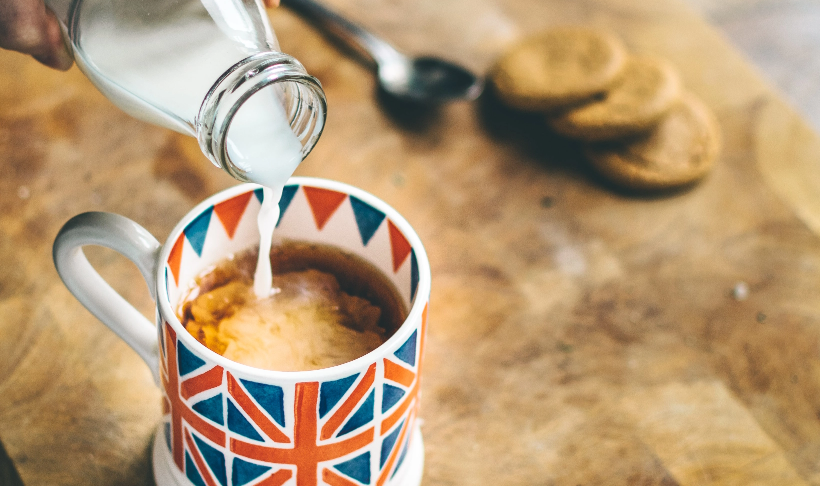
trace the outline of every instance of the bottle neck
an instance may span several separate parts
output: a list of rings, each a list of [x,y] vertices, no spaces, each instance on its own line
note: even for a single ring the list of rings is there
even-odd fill
[[[234,65],[219,78],[206,95],[195,121],[195,127],[200,148],[213,163],[240,181],[254,182],[241,161],[232,160],[228,135],[237,114],[245,103],[264,92],[267,101],[280,102],[282,110],[278,116],[282,116],[301,146],[301,160],[312,150],[322,133],[326,116],[326,99],[319,80],[307,74],[304,68],[294,57],[278,52],[262,52],[251,56]],[[237,126],[237,131],[245,128]],[[276,163],[274,157],[271,163]]]

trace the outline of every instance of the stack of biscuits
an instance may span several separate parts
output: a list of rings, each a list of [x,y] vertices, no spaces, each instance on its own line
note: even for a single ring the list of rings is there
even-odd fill
[[[632,190],[652,191],[682,187],[701,179],[710,169],[719,151],[720,141],[719,127],[713,114],[703,102],[684,90],[676,69],[666,60],[651,56],[630,54],[619,39],[607,33],[591,29],[571,27],[554,29],[529,38],[516,45],[500,59],[491,71],[490,79],[498,98],[505,104],[518,110],[543,112],[549,127],[558,134],[583,142],[585,155],[598,173],[618,185]]]

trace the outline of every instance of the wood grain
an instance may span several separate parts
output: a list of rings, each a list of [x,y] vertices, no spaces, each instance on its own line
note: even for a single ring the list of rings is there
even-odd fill
[[[456,59],[482,73],[515,38],[557,24],[584,24],[606,28],[622,36],[632,50],[667,57],[680,68],[686,85],[718,113],[726,146],[713,174],[693,189],[664,197],[638,198],[613,190],[588,172],[576,146],[546,134],[539,118],[505,111],[490,98],[424,113],[377,98],[370,73],[284,9],[270,14],[283,48],[299,58],[325,85],[330,109],[325,135],[296,173],[338,179],[376,194],[405,215],[423,239],[433,267],[433,290],[422,408],[427,455],[424,482],[431,485],[673,485],[820,484],[820,237],[820,191],[815,190],[820,140],[725,40],[687,7],[672,0],[639,3],[626,0],[480,0],[420,1],[334,0],[331,4],[413,53],[432,53]],[[199,199],[234,183],[200,156],[194,140],[130,119],[105,100],[75,69],[66,74],[54,73],[15,53],[1,52],[0,61],[0,315],[0,436],[26,485],[151,485],[149,445],[159,414],[159,394],[140,359],[73,299],[54,272],[49,249],[58,229],[70,216],[86,210],[109,210],[135,219],[161,239]],[[149,316],[153,307],[137,269],[111,252],[94,251],[91,258],[107,279]],[[731,291],[741,281],[749,287],[749,297],[738,301]]]

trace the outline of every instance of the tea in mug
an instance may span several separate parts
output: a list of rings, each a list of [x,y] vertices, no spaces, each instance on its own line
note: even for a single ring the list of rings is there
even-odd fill
[[[272,248],[270,253],[273,272],[271,294],[265,298],[257,298],[253,286],[258,250],[253,249],[231,256],[197,278],[177,312],[183,326],[203,345],[231,360],[257,368],[282,371],[304,371],[326,368],[354,360],[377,348],[393,334],[407,317],[407,310],[392,282],[372,264],[360,257],[332,246],[293,241],[287,241]]]

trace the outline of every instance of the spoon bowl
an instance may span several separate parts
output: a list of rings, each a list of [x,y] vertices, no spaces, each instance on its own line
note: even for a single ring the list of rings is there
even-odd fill
[[[325,32],[372,59],[376,66],[378,83],[383,91],[403,101],[431,104],[460,100],[475,100],[483,90],[484,83],[482,79],[463,67],[439,58],[426,56],[411,58],[401,53],[388,43],[368,31],[314,0],[282,0],[282,4],[292,9],[317,25]]]
[[[456,100],[475,100],[483,90],[483,81],[468,70],[460,66],[439,58],[426,56],[410,59],[405,59],[401,66],[396,67],[392,64],[379,64],[378,75],[379,83],[385,91],[401,99],[423,103],[435,103]]]

